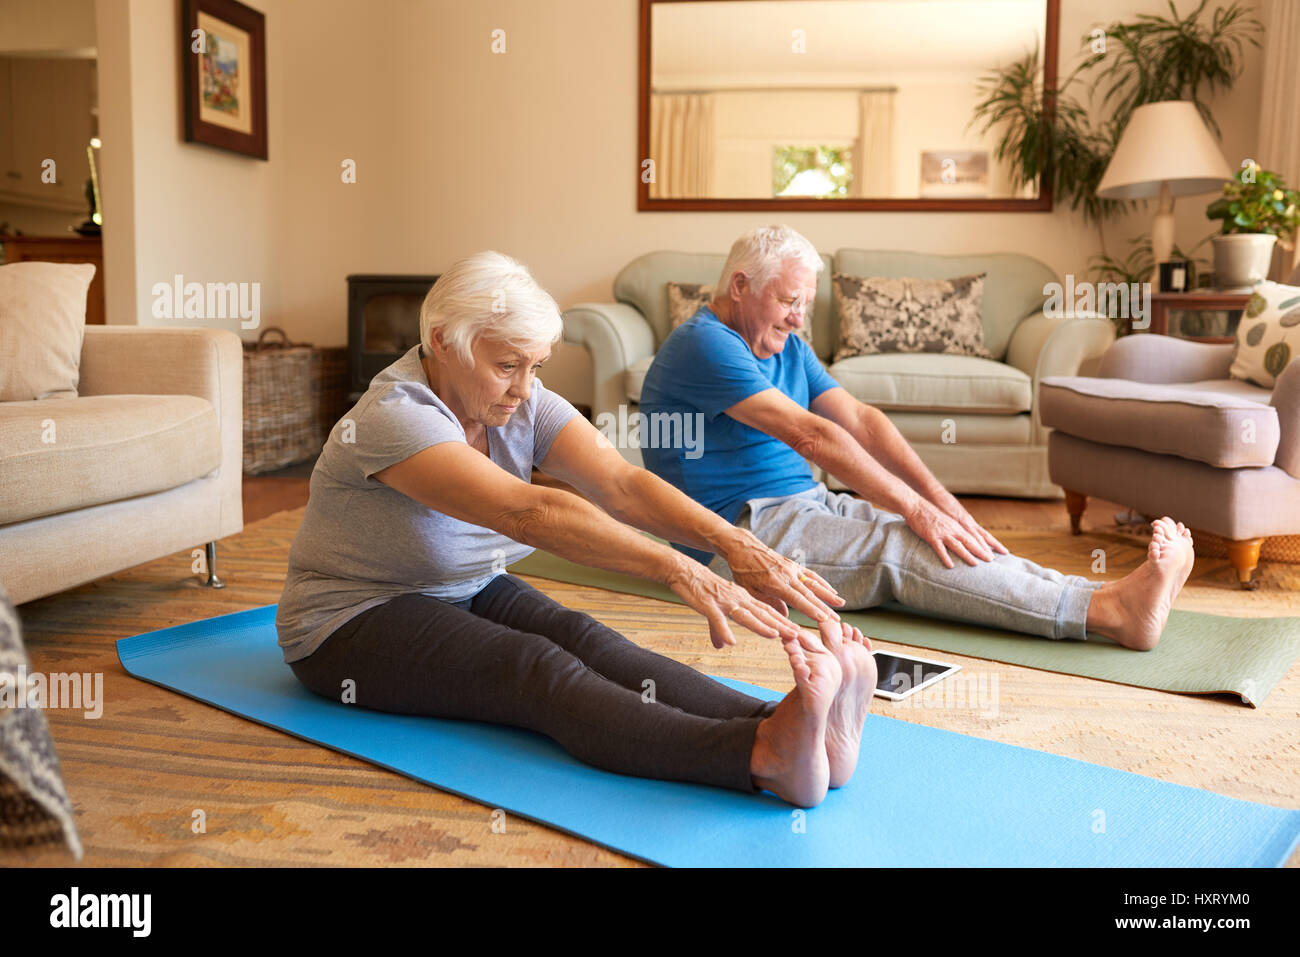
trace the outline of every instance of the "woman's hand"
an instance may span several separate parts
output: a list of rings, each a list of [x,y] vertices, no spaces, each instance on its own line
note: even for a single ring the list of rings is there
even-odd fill
[[[724,556],[734,580],[752,595],[766,602],[784,617],[788,614],[788,605],[817,621],[839,620],[831,605],[842,606],[844,601],[820,575],[771,549],[750,533],[741,543]]]
[[[798,627],[764,601],[751,595],[742,587],[717,575],[700,563],[681,555],[682,561],[678,571],[668,579],[667,584],[688,605],[704,616],[708,622],[712,644],[719,649],[737,643],[727,619],[747,628],[760,636],[770,638],[798,638]]]

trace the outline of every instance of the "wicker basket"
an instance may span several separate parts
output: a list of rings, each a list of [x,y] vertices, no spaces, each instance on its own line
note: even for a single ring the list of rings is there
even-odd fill
[[[347,347],[313,349],[313,362],[312,381],[314,410],[317,416],[318,449],[323,445],[333,427],[349,408],[348,396],[350,384]]]
[[[1300,563],[1300,535],[1280,535],[1265,538],[1260,551],[1260,560],[1265,561],[1285,563]],[[1196,557],[1224,558],[1228,557],[1225,541],[1222,537],[1202,530],[1192,528],[1193,550]],[[1142,516],[1148,524],[1152,521],[1153,516]]]
[[[1300,536],[1292,535],[1266,537],[1260,550],[1260,561],[1288,563],[1300,563]],[[1197,556],[1206,557],[1227,558],[1227,550],[1223,539],[1210,533],[1193,530],[1194,551]]]
[[[279,327],[267,327],[255,343],[245,343],[243,362],[244,375],[243,470],[246,474],[260,474],[306,460],[317,454],[322,444],[318,398],[313,386],[317,351],[308,344],[293,344]],[[277,334],[281,341],[266,341],[270,334]]]

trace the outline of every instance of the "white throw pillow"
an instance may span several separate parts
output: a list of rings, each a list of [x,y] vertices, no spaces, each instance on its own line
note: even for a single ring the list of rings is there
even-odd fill
[[[1236,330],[1236,348],[1229,373],[1232,378],[1251,382],[1264,388],[1273,388],[1277,377],[1292,359],[1300,355],[1300,286],[1290,286],[1266,280],[1256,284]]]
[[[20,262],[0,266],[0,374],[0,401],[21,401],[59,397],[76,398],[79,378],[79,366],[84,335],[87,291],[95,271],[95,265],[42,262]]]

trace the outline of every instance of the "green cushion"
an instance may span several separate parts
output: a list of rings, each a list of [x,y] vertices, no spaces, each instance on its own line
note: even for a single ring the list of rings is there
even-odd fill
[[[883,353],[849,358],[831,365],[829,373],[857,399],[883,410],[937,411],[1010,415],[1027,412],[1032,408],[1033,387],[1031,378],[1019,370],[999,362],[971,356],[928,353]]]
[[[999,415],[898,410],[885,413],[906,441],[915,447],[922,446],[938,446],[952,450],[960,448],[967,454],[976,446],[1029,446],[1033,436],[1031,416],[1027,413],[1015,415]]]

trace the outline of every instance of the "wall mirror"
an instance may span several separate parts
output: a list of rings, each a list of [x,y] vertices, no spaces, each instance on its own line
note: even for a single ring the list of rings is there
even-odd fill
[[[640,0],[638,210],[837,210],[1050,211],[1050,190],[1035,182],[1017,190],[995,155],[998,129],[981,134],[982,122],[973,124],[980,79],[1038,49],[1042,85],[1055,85],[1059,0]]]

